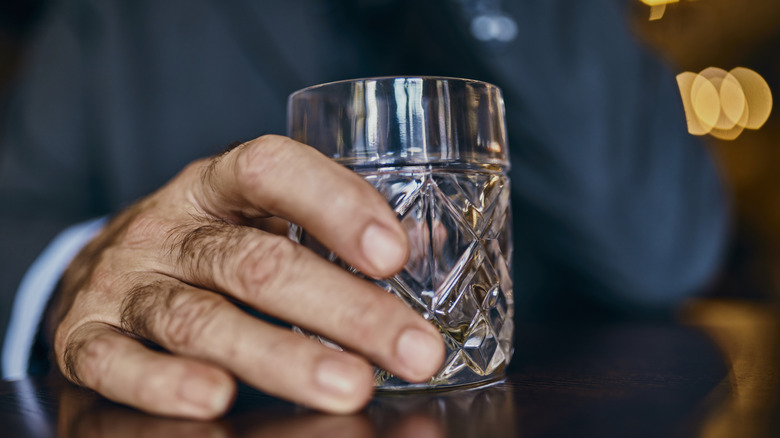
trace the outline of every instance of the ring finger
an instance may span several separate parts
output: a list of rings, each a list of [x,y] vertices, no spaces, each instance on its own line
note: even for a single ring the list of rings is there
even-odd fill
[[[368,362],[350,353],[337,352],[286,329],[269,324],[247,314],[218,294],[197,288],[163,276],[148,277],[147,286],[134,289],[127,299],[122,314],[123,328],[152,341],[174,353],[205,360],[225,368],[242,380],[265,392],[322,410],[339,413],[352,412],[365,404],[371,395],[374,369]]]

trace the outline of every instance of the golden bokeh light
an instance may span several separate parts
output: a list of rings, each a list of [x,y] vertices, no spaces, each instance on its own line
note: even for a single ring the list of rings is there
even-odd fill
[[[719,93],[718,89],[711,79],[700,73],[694,80],[690,94],[694,111],[697,118],[704,127],[709,130],[716,126],[721,113],[720,104]]]
[[[671,3],[676,3],[680,1],[678,0],[641,0],[641,2],[649,6],[664,6]]]
[[[665,13],[667,4],[676,3],[680,0],[639,0],[643,3],[650,6],[650,14],[649,21],[657,20],[661,19]]]
[[[768,119],[772,106],[772,98],[771,91],[766,81],[755,71],[742,67],[735,68],[730,71],[715,67],[709,67],[699,73],[683,72],[676,76],[683,103],[689,133],[700,136],[708,134],[722,140],[734,140],[746,129],[759,129]]]
[[[651,6],[649,20],[652,21],[659,20],[664,17],[663,16],[666,10],[666,4],[663,4],[655,6]]]
[[[696,135],[704,135],[708,133],[710,129],[705,129],[700,122],[694,111],[690,96],[694,81],[699,76],[695,73],[689,72],[684,72],[677,75],[676,79],[682,96],[683,105],[689,133]]]
[[[772,94],[769,86],[762,76],[752,70],[742,67],[737,67],[730,72],[740,83],[745,94],[747,108],[749,108],[748,120],[745,124],[745,128],[752,129],[759,129],[767,120],[771,112],[773,101]]]
[[[748,112],[747,107],[746,96],[739,81],[731,74],[731,73],[727,73],[722,79],[720,84],[719,97],[722,104],[722,113],[721,117],[723,126],[717,126],[723,129],[729,129],[738,124],[742,126],[746,124],[748,119],[747,114]]]

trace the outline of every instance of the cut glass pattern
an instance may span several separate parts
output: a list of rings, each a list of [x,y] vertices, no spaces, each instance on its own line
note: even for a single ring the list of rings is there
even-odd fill
[[[376,283],[403,300],[440,329],[447,349],[445,362],[440,371],[426,384],[410,384],[382,370],[377,370],[375,383],[379,389],[413,389],[434,386],[453,386],[474,384],[498,378],[512,357],[513,305],[511,270],[512,245],[508,177],[499,170],[422,167],[374,170],[367,172],[357,171],[386,197],[408,233],[411,249],[409,261],[403,270],[393,277]],[[332,261],[345,265],[300,229],[294,227],[290,235]]]

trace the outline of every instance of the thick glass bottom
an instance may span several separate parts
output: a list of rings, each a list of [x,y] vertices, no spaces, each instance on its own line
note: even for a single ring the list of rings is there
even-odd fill
[[[444,384],[415,383],[403,382],[403,384],[393,385],[377,385],[375,388],[375,394],[380,395],[402,395],[419,393],[444,392],[458,390],[465,390],[491,386],[504,382],[505,378],[505,374],[503,371],[489,376],[484,376],[479,380],[475,380],[468,382],[465,381],[460,383]]]

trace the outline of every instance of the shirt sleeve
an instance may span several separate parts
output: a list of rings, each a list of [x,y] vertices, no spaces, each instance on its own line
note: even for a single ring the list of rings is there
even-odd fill
[[[22,280],[17,292],[3,345],[2,364],[2,376],[4,380],[16,380],[24,378],[27,372],[31,349],[45,307],[62,274],[70,262],[86,243],[92,239],[105,223],[106,218],[99,218],[75,225],[61,232],[47,247],[29,268]]]

